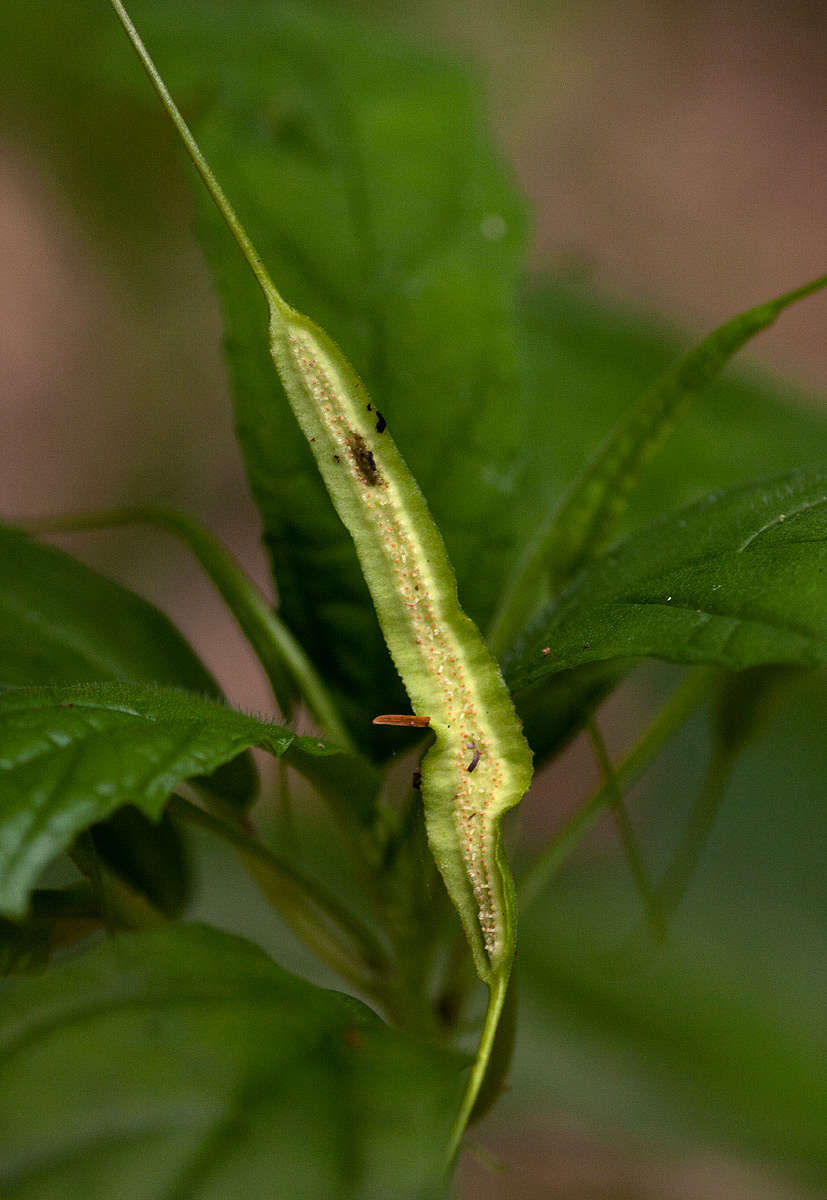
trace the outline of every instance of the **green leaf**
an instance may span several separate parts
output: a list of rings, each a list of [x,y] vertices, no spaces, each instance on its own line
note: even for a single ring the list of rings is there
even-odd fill
[[[181,781],[210,773],[251,746],[260,746],[279,756],[296,747],[291,759],[301,767],[304,761],[329,752],[323,744],[299,738],[290,731],[227,708],[210,699],[168,688],[134,685],[102,684],[47,688],[16,688],[0,693],[0,913],[20,916],[41,868],[58,853],[66,849],[80,831],[131,803],[152,819],[158,819],[171,792]]]
[[[227,549],[203,524],[187,514],[155,506],[142,506],[52,518],[33,523],[39,532],[58,532],[97,529],[136,523],[148,523],[175,535],[187,546],[218,591],[259,659],[267,675],[284,719],[290,719],[293,698],[297,691],[319,725],[332,738],[344,746],[349,740],[327,695],[325,687],[295,639],[254,583]]]
[[[447,1193],[444,1162],[450,1119],[458,1103],[463,1080],[462,1059],[391,1030],[360,1002],[310,985],[284,972],[249,942],[202,926],[177,926],[124,936],[37,980],[13,985],[0,1006],[0,1060],[3,1072],[0,1120],[5,1150],[0,1163],[0,1189],[9,1200],[49,1200],[68,1195],[146,1200],[161,1195],[197,1195],[200,1200],[279,1195],[295,1200],[363,1200],[391,1196],[409,1200],[436,1200]]]
[[[178,686],[218,696],[218,687],[173,625],[152,605],[60,551],[7,526],[0,526],[0,682],[6,685],[114,680],[151,681]]]
[[[138,596],[103,577],[75,559],[12,528],[0,524],[0,685],[62,684],[111,680],[168,684],[219,698],[219,687],[174,626],[158,610]],[[225,798],[244,803],[251,798],[257,783],[252,763],[246,756],[221,770],[210,786]]]
[[[271,5],[222,6],[212,3],[184,10],[138,4],[133,14],[177,97],[197,96],[194,131],[284,297],[330,332],[353,362],[429,499],[446,541],[470,615],[485,620],[494,602],[510,523],[504,504],[523,434],[521,406],[500,399],[515,396],[516,359],[512,295],[522,241],[523,213],[481,130],[478,100],[464,73],[347,20]],[[284,617],[349,706],[355,734],[366,742],[365,716],[394,709],[402,694],[378,628],[352,546],[332,508],[271,368],[264,311],[254,280],[209,206],[202,218],[203,239],[224,300],[239,433],[274,563]]]
[[[813,666],[827,661],[827,472],[809,469],[769,483],[754,484],[713,496],[632,536],[583,570],[557,603],[544,613],[506,664],[507,677],[514,690],[588,662],[650,657],[678,663],[704,663],[738,669],[766,664]]]
[[[583,291],[547,280],[536,280],[520,298],[529,369],[528,416],[533,435],[525,448],[524,472],[509,503],[516,529],[533,530],[539,513],[556,508],[584,465],[656,377],[665,377],[686,350],[672,328],[613,307]],[[705,389],[703,401],[691,409],[654,461],[650,462],[620,520],[625,533],[707,494],[712,489],[739,485],[762,475],[779,474],[823,458],[823,447],[827,445],[827,422],[813,397],[757,375],[744,376],[728,371]],[[515,698],[538,763],[558,750],[582,725],[584,718],[634,664],[616,660],[605,663],[596,662],[540,681]]]
[[[827,286],[827,275],[742,313],[723,324],[664,372],[625,414],[571,486],[529,544],[508,589],[491,630],[490,640],[495,652],[503,651],[522,624],[584,564],[609,543],[616,531],[619,519],[649,462],[656,456],[693,401],[718,375],[733,355],[758,333],[768,327],[789,306]]]

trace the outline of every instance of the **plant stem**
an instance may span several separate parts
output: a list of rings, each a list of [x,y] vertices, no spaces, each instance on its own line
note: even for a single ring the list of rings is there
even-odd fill
[[[644,864],[639,844],[628,811],[624,802],[619,779],[611,761],[607,746],[600,730],[593,716],[589,716],[586,723],[586,729],[599,765],[606,794],[606,802],[613,815],[616,828],[632,878],[637,889],[651,932],[657,941],[663,941],[666,933],[664,917]]]
[[[453,1162],[458,1152],[460,1143],[472,1113],[486,1073],[508,988],[509,972],[497,974],[490,984],[488,1004],[476,1056],[466,1090],[451,1136],[448,1153],[449,1163]]]
[[[110,0],[112,6],[136,52],[162,104],[173,123],[194,165],[202,179],[210,195],[226,222],[236,242],[265,294],[268,298],[277,293],[260,257],[222,188],[205,159],[189,128],[155,66],[138,32],[120,0]]]
[[[671,921],[681,902],[704,851],[732,774],[735,756],[722,748],[713,756],[699,794],[692,808],[684,834],[673,855],[656,890],[656,897],[666,921]]]
[[[629,752],[613,769],[619,788],[629,787],[684,722],[707,698],[719,674],[716,668],[698,667],[688,673]],[[611,788],[603,783],[576,810],[521,875],[517,884],[521,911],[525,912],[537,899],[558,870],[593,826],[611,798]]]
[[[248,834],[213,816],[176,794],[168,803],[168,811],[174,816],[206,829],[239,849],[246,858],[263,891],[273,902],[292,929],[319,957],[357,988],[373,996],[389,972],[387,955],[374,935],[330,893],[279,858]]]

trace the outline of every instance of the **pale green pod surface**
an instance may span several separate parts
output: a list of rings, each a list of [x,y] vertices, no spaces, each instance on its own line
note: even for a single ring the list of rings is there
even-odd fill
[[[509,693],[479,631],[459,606],[455,578],[443,543],[422,494],[358,377],[334,342],[314,324],[271,293],[271,351],[289,399],[312,448],[335,507],[354,540],[388,646],[408,692],[414,713],[430,717],[435,741],[422,763],[422,791],[430,847],[466,932],[480,977],[489,982],[510,962],[514,936],[512,885],[500,848],[501,816],[521,799],[531,780],[532,760]]]
[[[120,0],[110,0],[195,165],[264,292],[269,305],[271,353],[292,407],[314,454],[337,512],[352,536],[387,644],[417,714],[429,717],[436,741],[423,760],[422,787],[429,844],[466,932],[480,977],[491,986],[491,1000],[476,1070],[455,1135],[460,1136],[478,1088],[503,1000],[514,947],[514,892],[499,840],[501,816],[521,799],[531,780],[532,757],[505,683],[476,626],[459,607],[455,577],[439,533],[417,485],[356,374],[339,349],[323,331],[284,302],[176,106]]]

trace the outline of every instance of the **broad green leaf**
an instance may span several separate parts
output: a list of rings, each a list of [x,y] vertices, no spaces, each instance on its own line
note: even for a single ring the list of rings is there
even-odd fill
[[[449,1190],[443,1167],[450,1122],[459,1100],[464,1076],[462,1058],[390,1030],[360,1002],[312,986],[286,973],[249,942],[205,927],[180,925],[119,938],[39,979],[12,985],[0,1005],[0,1061],[2,1065],[0,1190],[11,1200],[53,1200],[70,1195],[99,1200],[147,1200],[163,1195],[197,1195],[200,1200],[224,1200],[228,1197],[284,1196],[294,1200],[384,1200],[437,1200]]]
[[[27,896],[44,864],[69,846],[79,832],[130,803],[151,819],[158,819],[171,792],[182,781],[209,774],[251,746],[260,746],[280,756],[295,748],[289,759],[299,765],[329,751],[322,743],[298,738],[290,731],[227,708],[216,701],[174,689],[139,685],[101,684],[46,688],[12,688],[0,694],[0,912],[18,916],[25,911]]]
[[[347,745],[348,737],[328,696],[323,682],[313,668],[301,647],[248,575],[224,545],[200,522],[187,514],[156,506],[144,506],[53,518],[38,524],[38,529],[50,532],[107,528],[145,522],[176,536],[187,546],[218,591],[259,659],[267,675],[284,719],[290,719],[294,695],[298,692],[321,728],[341,745]]]
[[[812,666],[827,662],[827,472],[812,470],[714,495],[634,535],[582,570],[558,603],[541,616],[507,664],[507,677],[514,690],[589,662],[650,657],[678,663],[706,663],[738,670],[765,664]]]
[[[7,526],[0,526],[0,683],[7,685],[104,681],[154,681],[217,696],[218,687],[176,629],[157,609],[130,591],[115,584],[68,555]]]
[[[75,559],[12,528],[0,525],[0,685],[62,684],[116,680],[126,682],[155,682],[179,687],[218,698],[220,689],[167,617],[137,595],[98,574]],[[257,783],[251,761],[245,757],[224,768],[212,783],[222,796],[242,802],[250,799]]]
[[[516,352],[511,300],[524,219],[500,165],[481,132],[477,100],[465,74],[346,20],[299,13],[282,5],[220,6],[213,3],[185,9],[138,3],[133,14],[177,97],[196,96],[194,130],[283,296],[331,332],[360,374],[428,496],[456,567],[462,595],[473,616],[485,619],[495,599],[496,579],[510,521],[504,505],[522,436],[522,413],[515,396]],[[224,300],[239,433],[273,557],[284,617],[348,703],[358,738],[367,739],[366,714],[394,708],[402,697],[350,544],[329,502],[272,371],[267,344],[266,317],[255,283],[210,206],[201,219],[205,243]]]
[[[506,592],[489,636],[494,651],[502,652],[526,620],[584,564],[611,541],[622,513],[645,468],[661,448],[695,398],[717,377],[733,355],[758,333],[768,327],[789,306],[827,286],[827,275],[738,315],[715,330],[661,375],[619,422],[571,486],[555,510],[532,538]]]

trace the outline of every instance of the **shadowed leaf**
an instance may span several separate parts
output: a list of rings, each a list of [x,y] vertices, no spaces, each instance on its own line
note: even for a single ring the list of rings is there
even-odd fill
[[[437,1200],[445,1195],[444,1157],[450,1119],[461,1094],[463,1059],[390,1030],[360,1002],[308,984],[284,972],[249,942],[201,926],[176,926],[119,938],[39,979],[13,985],[0,1006],[0,1056],[4,1081],[0,1107],[5,1149],[0,1166],[0,1187],[8,1200],[56,1200],[67,1195],[140,1199],[160,1195],[197,1195],[200,1200],[224,1200],[230,1196],[282,1195],[293,1200],[355,1200],[393,1196],[405,1200]]]
[[[158,819],[170,794],[181,781],[208,774],[254,744],[281,756],[296,746],[295,765],[330,752],[322,743],[298,738],[290,731],[226,708],[215,701],[173,689],[138,685],[102,684],[55,688],[12,688],[0,694],[0,910],[9,916],[23,914],[28,894],[44,864],[68,847],[79,832],[126,805],[133,805],[149,818]]]

